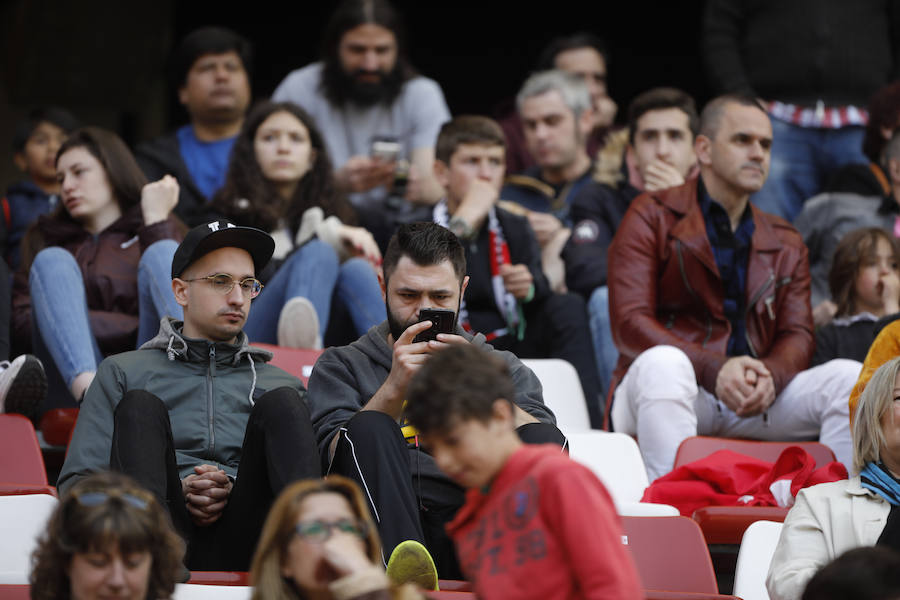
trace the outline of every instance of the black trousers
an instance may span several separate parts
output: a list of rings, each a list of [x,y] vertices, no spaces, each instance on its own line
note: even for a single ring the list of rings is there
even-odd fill
[[[192,570],[228,570],[247,571],[261,530],[271,504],[283,488],[295,480],[321,477],[321,465],[307,405],[293,388],[281,387],[263,394],[255,403],[246,427],[238,470],[230,496],[220,518],[209,526],[195,526],[186,507],[177,466],[171,426],[166,406],[158,397],[142,390],[128,391],[115,409],[110,468],[128,474],[148,489],[169,512],[174,526],[187,543],[186,565]]]
[[[524,338],[520,341],[510,334],[489,342],[497,349],[510,351],[520,358],[559,358],[568,361],[577,371],[586,401],[592,428],[602,429],[605,410],[605,400],[603,396],[590,331],[585,301],[581,296],[571,293],[552,295],[539,303],[525,305],[526,325]]]
[[[376,411],[359,411],[339,432],[339,439],[329,471],[351,478],[359,484],[368,500],[379,529],[385,563],[393,550],[400,542],[411,539],[423,543],[431,552],[441,578],[461,579],[462,575],[453,544],[444,528],[464,502],[464,490],[441,473],[432,457],[418,448],[407,444],[396,421],[386,414]],[[555,443],[563,447],[566,439],[554,425],[541,423],[522,425],[518,430],[520,438],[527,443]]]

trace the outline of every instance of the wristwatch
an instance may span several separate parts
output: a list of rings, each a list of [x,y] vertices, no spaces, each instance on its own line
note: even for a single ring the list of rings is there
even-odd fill
[[[476,233],[469,223],[460,217],[454,216],[449,220],[448,229],[459,238],[467,240],[474,238]]]

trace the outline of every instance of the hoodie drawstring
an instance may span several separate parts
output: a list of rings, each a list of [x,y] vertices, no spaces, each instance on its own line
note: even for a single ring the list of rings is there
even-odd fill
[[[253,396],[257,380],[257,374],[255,369],[255,365],[251,355],[248,351],[247,356],[249,361],[252,373],[252,383],[250,391],[248,398],[250,402],[251,407],[255,405],[255,401],[253,400]]]

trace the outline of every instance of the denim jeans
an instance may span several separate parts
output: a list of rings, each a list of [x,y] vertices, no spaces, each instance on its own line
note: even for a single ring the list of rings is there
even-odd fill
[[[70,385],[76,376],[82,373],[95,371],[103,357],[91,330],[83,274],[73,255],[62,247],[49,247],[38,253],[32,265],[29,277],[33,322],[66,385]],[[166,282],[172,305],[176,306],[171,290],[171,258],[174,248],[167,250],[164,242],[157,242],[145,251],[138,268],[138,290],[147,290],[156,282]],[[168,309],[158,309],[152,317],[158,329],[158,316]],[[155,290],[152,295],[157,298],[165,299],[164,290]],[[159,259],[168,250],[169,262],[164,264]],[[180,306],[179,311],[175,316],[181,319]]]
[[[806,128],[772,118],[773,138],[770,171],[766,182],[762,189],[753,195],[752,200],[758,208],[792,221],[802,209],[804,202],[821,191],[830,176],[841,166],[851,163],[869,163],[868,159],[862,152],[863,126],[851,126],[838,129]]]
[[[161,317],[172,317],[178,320],[183,320],[183,309],[176,301],[172,289],[171,267],[173,256],[179,244],[173,240],[161,240],[154,243],[145,250],[141,257],[138,268],[139,319],[138,340],[138,347],[155,336],[159,330]]]
[[[607,286],[602,286],[595,289],[592,293],[587,306],[590,330],[595,353],[602,394],[606,397],[614,370],[618,359],[618,352],[612,337],[609,310],[609,298]]]
[[[277,343],[277,325],[281,310],[287,301],[295,297],[306,297],[315,308],[319,321],[320,335],[324,336],[330,314],[332,295],[337,292],[339,300],[347,306],[359,335],[387,318],[375,270],[363,259],[353,258],[340,265],[336,252],[327,243],[314,238],[292,253],[252,303],[250,313],[244,330],[252,342]]]

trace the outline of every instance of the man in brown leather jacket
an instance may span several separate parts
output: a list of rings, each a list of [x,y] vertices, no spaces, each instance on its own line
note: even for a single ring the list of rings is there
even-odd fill
[[[637,435],[651,481],[671,470],[679,442],[696,434],[776,440],[820,438],[848,468],[852,464],[847,398],[861,367],[856,361],[838,360],[807,370],[814,346],[810,301],[810,279],[806,248],[796,230],[783,219],[762,212],[749,203],[749,196],[763,185],[768,171],[772,132],[768,116],[753,98],[726,96],[712,100],[703,111],[695,148],[701,176],[679,187],[641,195],[633,201],[614,238],[608,254],[608,279],[613,336],[620,353],[615,377],[618,382],[611,415],[616,430]]]

